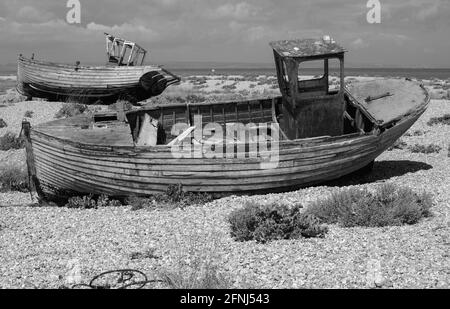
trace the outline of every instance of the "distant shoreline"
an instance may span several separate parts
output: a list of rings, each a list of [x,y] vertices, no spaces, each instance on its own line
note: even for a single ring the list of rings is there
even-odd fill
[[[401,77],[414,78],[422,80],[430,80],[435,79],[450,80],[450,69],[419,69],[415,68],[409,69],[400,68],[396,69],[386,68],[377,69],[373,68],[346,68],[345,73],[346,77]],[[184,68],[170,67],[170,70],[174,73],[184,77],[188,76],[213,75],[237,75],[246,76],[250,75],[255,76],[259,75],[274,76],[276,75],[276,68],[190,68]],[[16,70],[0,70],[0,81],[15,79],[17,74]],[[324,72],[319,68],[303,68],[301,71],[301,75],[309,75],[313,76],[322,74]],[[339,71],[335,68],[330,68],[330,75],[339,76]]]
[[[379,77],[398,77],[413,78],[423,80],[428,80],[437,79],[446,80],[450,79],[450,69],[404,68],[355,68],[347,67],[345,71],[346,76]],[[205,67],[189,68],[165,65],[164,67],[169,68],[173,73],[183,76],[181,77],[203,75],[240,75],[244,76],[249,75],[276,75],[275,67],[247,68],[242,67],[238,68]],[[16,75],[16,68],[9,68],[3,71],[0,67],[0,80],[4,80],[6,76],[10,77]],[[320,75],[322,69],[316,68],[304,68],[302,71],[302,75]],[[339,72],[335,69],[331,68],[330,73],[335,75]]]

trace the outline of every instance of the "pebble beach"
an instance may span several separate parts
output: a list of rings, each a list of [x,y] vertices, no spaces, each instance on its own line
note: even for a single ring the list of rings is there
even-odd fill
[[[76,281],[87,282],[97,274],[113,269],[137,269],[147,274],[149,278],[156,277],[162,269],[176,269],[181,261],[192,259],[211,260],[231,282],[234,288],[450,288],[450,126],[444,124],[428,125],[429,119],[450,113],[450,80],[422,80],[433,97],[428,110],[402,139],[409,146],[434,144],[441,148],[440,152],[431,154],[413,153],[406,147],[384,152],[376,161],[372,173],[361,178],[348,177],[325,185],[301,189],[297,191],[276,194],[226,197],[203,205],[195,205],[180,209],[132,210],[130,206],[113,207],[88,210],[38,206],[29,193],[0,192],[0,288],[59,288],[69,285],[68,276],[75,263],[80,269],[81,277]],[[313,202],[338,190],[353,187],[375,188],[383,183],[393,183],[408,187],[418,192],[425,191],[433,195],[434,205],[432,209],[433,216],[410,226],[375,228],[344,228],[330,224],[328,234],[323,238],[275,241],[264,244],[253,242],[237,242],[231,238],[227,218],[233,210],[241,208],[248,200],[263,203],[279,201],[289,204],[302,204],[305,209]],[[272,95],[278,92],[273,77],[259,76],[250,81],[240,76],[195,76],[184,80],[181,85],[171,88],[163,96],[171,97],[188,92],[208,96],[236,92],[249,96],[260,95]],[[14,100],[14,89],[0,96],[0,116],[9,126],[0,129],[0,137],[9,131],[19,134],[24,114],[29,111],[33,114],[29,119],[32,125],[52,120],[64,103]],[[0,166],[15,165],[25,168],[25,150],[0,151]],[[352,77],[348,80],[366,79],[370,77]]]

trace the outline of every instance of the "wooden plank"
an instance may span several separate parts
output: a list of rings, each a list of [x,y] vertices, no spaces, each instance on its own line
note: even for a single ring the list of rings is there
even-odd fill
[[[171,146],[176,145],[180,143],[186,138],[194,131],[196,127],[194,126],[192,126],[187,129],[176,138],[167,145],[167,146]]]
[[[155,146],[157,145],[158,137],[158,121],[150,117],[150,115],[146,114],[143,122],[140,128],[140,130],[136,144],[138,146]]]

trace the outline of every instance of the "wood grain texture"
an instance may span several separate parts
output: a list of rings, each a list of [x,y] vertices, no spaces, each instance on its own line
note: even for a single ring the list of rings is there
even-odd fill
[[[276,155],[268,150],[257,153],[251,143],[237,143],[233,149],[233,157],[228,157],[224,154],[215,158],[196,157],[191,151],[183,150],[174,154],[172,147],[165,145],[150,147],[138,147],[134,145],[132,137],[133,128],[115,121],[109,122],[108,131],[84,129],[92,124],[93,118],[83,116],[50,122],[33,128],[30,135],[31,145],[27,150],[32,150],[36,176],[45,195],[52,196],[68,191],[80,194],[107,194],[112,196],[147,195],[163,192],[171,184],[181,184],[184,190],[194,192],[209,192],[225,194],[238,193],[266,192],[310,185],[338,178],[361,168],[374,160],[412,126],[425,110],[426,105],[379,134],[367,133],[363,135],[358,133],[339,136],[324,136],[294,140],[280,140],[275,165],[271,169],[263,168],[262,164],[268,162],[266,155]],[[166,124],[178,121],[178,115],[183,114],[186,121],[186,108],[190,109],[189,117],[199,112],[221,122],[227,119],[230,123],[240,119],[239,105],[245,106],[247,117],[251,123],[253,117],[260,119],[276,119],[272,107],[278,104],[278,99],[267,99],[251,104],[236,102],[206,106],[195,105],[191,106],[179,105],[156,107],[135,112],[127,118],[136,120],[147,114],[159,116],[159,122],[164,117]],[[223,115],[224,109],[230,113]],[[252,116],[248,116],[248,107]],[[213,118],[210,111],[214,111]]]
[[[59,64],[29,59],[20,56],[18,59],[18,80],[17,89],[21,94],[32,97],[39,97],[46,98],[50,100],[63,100],[68,97],[82,97],[90,99],[86,103],[96,102],[94,100],[103,100],[107,103],[114,103],[109,101],[117,100],[121,96],[132,95],[139,101],[150,97],[153,95],[141,87],[140,82],[141,78],[150,72],[155,76],[163,74],[162,68],[155,66],[83,66]]]

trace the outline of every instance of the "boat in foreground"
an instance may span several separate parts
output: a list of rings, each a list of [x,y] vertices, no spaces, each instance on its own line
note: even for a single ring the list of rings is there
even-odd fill
[[[29,174],[41,198],[52,199],[56,197],[89,194],[122,197],[133,195],[144,196],[163,192],[171,185],[181,184],[185,191],[227,194],[278,191],[307,186],[338,178],[368,166],[410,128],[427,108],[430,98],[424,87],[408,79],[377,79],[372,81],[353,83],[345,88],[343,68],[344,50],[334,43],[321,40],[302,40],[298,41],[282,41],[273,43],[279,83],[282,95],[278,97],[240,101],[212,103],[164,105],[128,112],[124,122],[117,114],[82,116],[54,121],[31,128],[29,123],[24,123]],[[306,81],[298,79],[298,64],[313,59],[324,59],[324,77]],[[334,90],[329,88],[328,61],[332,57],[340,61],[340,87]]]
[[[136,103],[161,94],[167,87],[180,81],[178,77],[161,67],[153,65],[143,65],[147,51],[135,43],[106,34],[107,54],[108,65],[102,66],[83,66],[78,62],[74,64],[58,64],[50,62],[35,60],[33,55],[31,60],[20,55],[18,59],[17,88],[18,92],[30,99],[34,97],[44,98],[50,101],[59,101],[64,102],[69,100],[89,104],[110,104],[120,100],[125,100]]]

